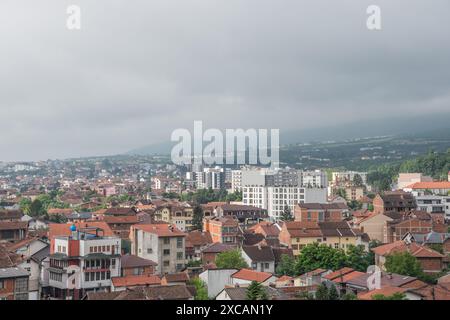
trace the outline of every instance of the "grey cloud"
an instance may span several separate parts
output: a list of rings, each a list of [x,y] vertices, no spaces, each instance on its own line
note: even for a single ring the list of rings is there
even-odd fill
[[[349,123],[375,117],[391,117],[404,113],[415,115],[450,111],[450,46],[448,42],[450,30],[450,3],[446,0],[423,1],[419,0],[340,0],[183,0],[128,1],[108,0],[39,1],[21,0],[3,0],[0,4],[0,82],[1,160],[42,159],[119,153],[145,145],[169,140],[171,131],[180,127],[191,128],[193,120],[203,120],[208,127],[230,128],[244,127],[292,129],[322,127],[340,122]],[[382,10],[383,31],[371,32],[365,28],[366,9],[369,4],[379,4]],[[79,4],[82,10],[82,31],[71,32],[65,28],[66,9],[69,4]]]

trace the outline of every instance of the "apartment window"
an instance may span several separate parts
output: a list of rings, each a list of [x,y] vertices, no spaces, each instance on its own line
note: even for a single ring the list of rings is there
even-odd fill
[[[170,261],[164,261],[163,264],[164,267],[169,267],[170,263]]]
[[[109,279],[111,278],[110,271],[107,271],[106,274],[106,279],[110,280]]]
[[[96,272],[95,275],[97,281],[101,280],[100,279],[100,272]]]
[[[106,250],[106,246],[102,246],[102,252],[105,252]]]
[[[170,255],[170,249],[164,249],[163,251],[163,255]]]
[[[180,236],[178,239],[177,237],[177,248],[182,248],[183,246],[183,240]]]
[[[337,243],[335,243],[334,246],[335,249],[338,249],[339,248],[339,244]]]
[[[166,244],[170,244],[170,238],[164,238],[163,240],[163,244],[168,245]]]
[[[106,276],[105,272],[101,272],[101,280],[105,280],[105,276]]]
[[[107,246],[106,247],[106,251],[108,251],[109,253],[110,249],[110,245],[109,245]]]
[[[111,259],[111,264],[113,268],[115,268],[116,260],[117,259]]]
[[[153,252],[152,248],[147,248],[147,253],[150,254]]]
[[[269,263],[265,263],[264,265],[265,269],[269,269]]]
[[[182,260],[183,258],[183,252],[177,252],[177,260]]]

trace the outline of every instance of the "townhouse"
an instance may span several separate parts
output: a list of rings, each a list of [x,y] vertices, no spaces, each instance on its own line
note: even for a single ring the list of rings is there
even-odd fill
[[[295,221],[321,222],[332,221],[341,221],[349,215],[348,206],[344,203],[300,203],[295,206],[294,213]]]
[[[186,234],[179,230],[173,225],[162,223],[160,224],[137,224],[132,226],[130,230],[131,249],[131,253],[145,259],[151,260],[157,263],[156,270],[157,274],[175,273],[183,269],[186,263],[185,250],[185,240]]]

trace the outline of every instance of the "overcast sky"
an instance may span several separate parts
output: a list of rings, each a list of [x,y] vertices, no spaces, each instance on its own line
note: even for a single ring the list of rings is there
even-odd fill
[[[193,128],[193,120],[203,120],[205,127],[232,128],[278,128],[286,130],[327,126],[340,122],[352,122],[375,117],[383,118],[402,114],[413,115],[445,112],[450,110],[450,0],[394,0],[145,0],[121,1],[109,0],[0,0],[0,161],[28,160],[116,154],[147,145],[169,140],[172,130],[179,128]],[[369,31],[366,27],[366,10],[369,4],[378,4],[382,11],[382,31]],[[71,3],[81,6],[81,31],[69,31],[66,27],[66,9]]]

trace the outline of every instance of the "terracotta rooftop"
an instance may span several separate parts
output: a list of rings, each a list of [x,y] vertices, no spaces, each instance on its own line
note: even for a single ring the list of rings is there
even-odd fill
[[[450,181],[434,181],[430,182],[417,182],[410,185],[405,188],[418,189],[450,189]]]
[[[69,236],[72,234],[70,230],[71,223],[64,224],[50,223],[49,226],[48,236],[51,238],[59,236]],[[105,236],[114,236],[114,234],[110,227],[106,223],[102,221],[88,222],[90,221],[86,222],[74,223],[78,230],[85,228],[99,228],[103,230]],[[90,233],[95,233],[95,230],[86,232]]]
[[[383,256],[398,252],[408,252],[412,255],[418,258],[443,258],[444,256],[438,252],[426,247],[413,242],[410,244],[406,244],[403,240],[399,240],[392,243],[386,244],[372,249],[373,252],[378,255]]]
[[[158,276],[154,275],[127,275],[129,276],[119,277],[115,277],[111,278],[112,284],[116,287],[138,286],[153,285],[159,285],[161,284],[161,280]]]
[[[272,274],[270,273],[256,271],[249,269],[242,269],[231,275],[232,278],[234,278],[251,281],[263,282],[272,277]]]
[[[393,294],[398,293],[403,293],[407,291],[408,289],[398,287],[386,286],[386,287],[379,289],[373,290],[359,294],[358,295],[358,299],[363,300],[372,300],[374,295],[392,296]]]
[[[328,280],[333,280],[337,278],[347,274],[356,271],[353,269],[348,267],[344,267],[326,275],[322,278],[324,278]]]

